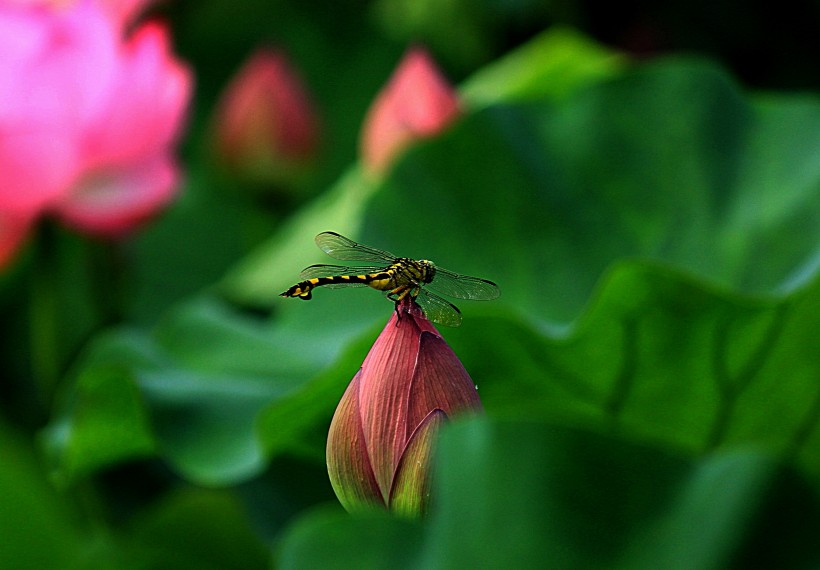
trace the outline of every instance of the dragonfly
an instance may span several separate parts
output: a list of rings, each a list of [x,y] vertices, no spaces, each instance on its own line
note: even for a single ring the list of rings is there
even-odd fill
[[[396,256],[388,252],[358,243],[337,233],[328,231],[318,234],[315,239],[317,246],[328,255],[338,260],[360,262],[364,265],[345,266],[324,264],[310,265],[299,274],[303,280],[283,292],[280,296],[311,300],[313,289],[324,286],[331,287],[367,286],[385,292],[388,299],[394,301],[398,310],[398,303],[409,295],[419,306],[428,320],[445,326],[458,327],[462,321],[461,311],[438,294],[458,299],[475,300],[493,300],[501,294],[498,285],[488,280],[456,273],[440,267],[425,259],[419,260]]]

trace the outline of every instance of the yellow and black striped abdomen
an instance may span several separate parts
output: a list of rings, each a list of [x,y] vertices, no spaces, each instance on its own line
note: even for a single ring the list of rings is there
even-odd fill
[[[376,273],[356,275],[342,275],[313,278],[302,281],[294,285],[279,295],[285,297],[297,297],[304,300],[310,300],[312,297],[312,290],[317,287],[331,285],[359,284],[366,285],[379,290],[385,290],[389,289],[392,282],[392,274],[388,271]]]
[[[279,295],[285,297],[295,297],[305,300],[311,300],[313,288],[326,286],[365,285],[378,290],[387,292],[400,298],[405,294],[418,292],[420,286],[431,281],[435,273],[435,268],[432,263],[424,260],[418,261],[407,258],[397,258],[395,262],[382,270],[366,274],[359,274],[351,275],[345,274],[314,277],[304,280],[294,285]],[[305,269],[308,275],[323,270],[341,269],[348,270],[353,269],[333,266],[315,265]]]

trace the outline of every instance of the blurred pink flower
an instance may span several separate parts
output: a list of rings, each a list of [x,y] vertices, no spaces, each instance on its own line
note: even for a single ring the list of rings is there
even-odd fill
[[[441,424],[453,415],[483,410],[474,384],[458,358],[408,295],[399,305],[373,346],[342,397],[330,426],[327,444],[327,464],[332,485],[342,505],[350,512],[377,505],[408,515],[417,516],[425,512],[429,500],[430,468],[434,439]]]
[[[148,6],[157,2],[154,0],[100,0],[103,6],[107,11],[123,28],[129,24],[134,22],[141,13],[145,11]]]
[[[297,173],[315,157],[318,144],[319,128],[317,114],[307,90],[298,74],[281,51],[262,48],[256,51],[247,61],[230,82],[222,96],[216,112],[216,149],[220,158],[231,170],[253,181],[287,182],[293,173]]]
[[[163,207],[175,195],[179,174],[173,151],[184,117],[191,90],[191,78],[188,69],[171,57],[167,28],[157,23],[149,23],[140,27],[120,49],[120,57],[111,81],[106,102],[86,125],[81,140],[82,171],[71,191],[55,202],[54,210],[68,224],[86,232],[115,235],[128,231]]]
[[[156,0],[98,0],[99,3],[103,10],[124,30],[127,25],[134,22],[139,15],[150,5],[156,3]],[[85,0],[1,0],[7,5],[27,6],[31,7],[36,6],[51,9],[65,9]]]
[[[414,140],[435,135],[452,123],[460,113],[459,102],[456,92],[446,81],[427,52],[419,47],[408,50],[388,83],[379,94],[370,109],[365,120],[361,138],[361,150],[363,163],[369,171],[378,174],[385,172],[395,158]]]
[[[22,6],[0,2],[0,219],[32,220],[51,212],[82,231],[108,235],[123,234],[163,206],[173,196],[179,171],[172,154],[188,103],[192,82],[189,70],[171,55],[167,30],[157,22],[144,25],[125,38],[119,24],[99,4],[90,0],[82,0],[59,7],[43,4]]]
[[[105,102],[110,81],[117,64],[117,31],[103,13],[90,3],[85,2],[70,9],[59,10],[43,7],[13,7],[0,3],[0,208],[23,214],[39,212],[68,190],[78,173],[81,154],[79,139],[85,126]]]
[[[30,229],[31,221],[28,217],[8,212],[0,212],[0,268],[4,267],[14,255],[26,237]]]

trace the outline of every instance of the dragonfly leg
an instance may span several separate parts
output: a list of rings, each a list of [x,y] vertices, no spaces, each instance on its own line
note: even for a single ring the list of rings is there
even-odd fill
[[[397,293],[398,289],[391,291],[386,294],[386,298],[394,302],[394,310],[397,316],[397,320],[395,326],[398,326],[399,322],[401,319],[401,313],[399,310],[400,298]]]
[[[414,287],[408,287],[407,285],[398,287],[386,294],[387,298],[394,302],[394,309],[397,315],[397,319],[396,326],[398,326],[398,321],[401,320],[401,313],[399,309],[400,303],[407,295],[413,291]]]
[[[404,285],[394,289],[388,293],[387,297],[395,302],[399,302],[415,289],[415,287],[409,287]]]

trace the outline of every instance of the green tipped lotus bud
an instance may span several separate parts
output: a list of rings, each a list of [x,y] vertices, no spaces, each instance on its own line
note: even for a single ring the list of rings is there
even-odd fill
[[[342,397],[331,423],[327,444],[327,464],[331,483],[342,505],[350,512],[378,505],[408,516],[418,516],[424,513],[429,502],[431,460],[436,435],[442,423],[455,414],[483,411],[475,385],[454,353],[409,296],[402,301],[376,341]]]

